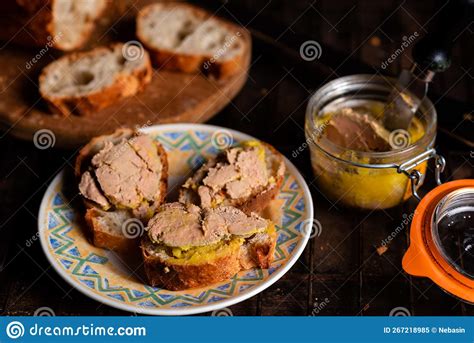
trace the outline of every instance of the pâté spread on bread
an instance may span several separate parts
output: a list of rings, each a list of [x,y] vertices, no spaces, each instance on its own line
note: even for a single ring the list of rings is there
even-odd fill
[[[274,224],[254,213],[248,215],[233,206],[225,206],[204,209],[192,204],[187,205],[176,202],[162,205],[158,212],[149,222],[147,229],[147,233],[143,238],[141,247],[147,276],[152,286],[158,286],[173,290],[178,290],[202,286],[225,280],[231,277],[241,270],[255,267],[268,268],[273,258],[276,240]]]
[[[162,167],[161,159],[157,153],[155,144],[149,136],[140,135],[129,139],[124,139],[115,145],[110,141],[106,141],[103,148],[92,157],[90,168],[82,174],[79,189],[84,197],[100,205],[102,209],[107,210],[114,206],[121,209],[130,209],[135,216],[142,218],[150,217],[154,211],[153,206],[160,202],[162,196],[160,192]]]
[[[245,212],[249,213],[253,211],[260,212],[276,194],[281,186],[285,170],[285,166],[281,155],[271,146],[262,142],[252,141],[247,141],[238,146],[229,148],[214,158],[210,159],[191,177],[182,185],[180,193],[180,201],[184,203],[190,203],[205,207],[214,207],[224,205],[231,205],[240,208]]]
[[[76,172],[79,190],[87,207],[86,220],[91,230],[94,245],[127,254],[140,246],[146,274],[151,285],[174,290],[205,286],[228,279],[240,271],[254,267],[268,268],[272,261],[276,242],[276,232],[274,223],[258,215],[277,194],[283,179],[285,168],[282,156],[270,145],[256,141],[247,141],[223,151],[203,164],[182,186],[178,202],[165,203],[167,175],[167,154],[158,142],[146,135],[123,129],[111,135],[95,138],[81,150],[76,162]],[[139,220],[143,225],[142,237],[129,238],[123,230],[123,224],[129,220]]]
[[[157,207],[163,203],[167,188],[167,175],[168,165],[165,151],[159,143],[146,135],[140,134],[128,129],[121,129],[112,134],[95,138],[80,151],[76,161],[75,171],[79,181],[79,190],[82,195],[87,209],[86,214],[86,220],[91,228],[93,241],[96,246],[103,247],[118,251],[125,250],[133,243],[124,234],[123,221],[134,218],[146,224],[153,215]]]

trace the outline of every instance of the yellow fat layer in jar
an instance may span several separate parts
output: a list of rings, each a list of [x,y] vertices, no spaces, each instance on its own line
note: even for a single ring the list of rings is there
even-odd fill
[[[313,161],[313,168],[315,172],[319,186],[325,195],[339,202],[348,206],[357,207],[365,209],[383,209],[393,207],[408,199],[411,195],[411,187],[410,182],[406,175],[397,173],[395,169],[373,169],[350,166],[346,164],[347,168],[341,171],[341,165],[324,168],[321,163]],[[424,162],[417,169],[424,174],[428,163]],[[327,158],[324,155],[320,158]]]

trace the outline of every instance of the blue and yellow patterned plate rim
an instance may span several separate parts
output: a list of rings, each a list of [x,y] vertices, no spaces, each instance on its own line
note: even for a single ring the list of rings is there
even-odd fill
[[[57,175],[46,190],[40,207],[38,225],[42,247],[49,261],[57,272],[76,289],[97,301],[116,308],[136,313],[158,315],[186,315],[212,311],[227,307],[252,297],[270,286],[285,274],[294,264],[302,253],[309,239],[311,232],[305,227],[313,222],[313,208],[312,199],[306,182],[296,168],[289,160],[285,159],[287,169],[284,181],[279,193],[272,206],[279,208],[280,216],[277,225],[278,238],[274,261],[268,270],[257,269],[240,272],[230,280],[209,287],[177,292],[151,287],[138,280],[136,270],[126,264],[112,252],[92,246],[84,235],[84,227],[78,219],[82,214],[71,205],[65,191],[67,183],[64,170]],[[230,144],[255,138],[240,132],[220,127],[200,124],[168,124],[147,127],[140,130],[160,141],[168,152],[170,168],[169,188],[174,189],[188,176],[191,170],[200,164],[208,157],[214,155]]]

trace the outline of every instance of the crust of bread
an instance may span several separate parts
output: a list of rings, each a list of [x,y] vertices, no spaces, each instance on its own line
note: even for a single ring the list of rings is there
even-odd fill
[[[211,56],[177,53],[171,50],[165,49],[158,49],[149,43],[140,29],[138,24],[136,34],[138,38],[149,52],[154,63],[157,67],[189,73],[196,73],[201,72],[217,79],[222,79],[227,78],[235,74],[241,70],[245,69],[245,56],[251,45],[251,40],[249,32],[244,28],[231,23],[220,18],[215,18],[221,25],[230,29],[231,31],[240,32],[242,36],[241,38],[244,44],[244,48],[242,54],[237,54],[234,58],[223,61],[217,61],[210,63]],[[197,18],[207,18],[212,17],[210,13],[202,9],[186,3],[170,3],[159,4],[170,8],[179,6],[189,8]],[[137,17],[137,21],[152,10],[152,4],[143,8],[139,13]]]
[[[256,243],[246,247],[242,246],[227,255],[198,265],[192,264],[175,264],[159,256],[151,254],[147,251],[145,242],[148,240],[148,236],[143,236],[141,248],[144,264],[145,272],[151,286],[156,287],[161,287],[169,290],[176,291],[207,286],[216,283],[227,280],[242,270],[250,269],[255,267],[260,268],[268,268],[273,260],[274,253],[276,242],[276,234],[272,233],[269,240],[263,243]],[[241,251],[246,248],[245,252]]]
[[[85,95],[61,96],[52,96],[43,92],[40,86],[40,95],[46,100],[52,112],[58,112],[66,116],[73,114],[84,116],[91,116],[97,111],[110,105],[124,98],[139,92],[151,81],[152,73],[152,68],[149,56],[145,52],[144,56],[145,62],[145,67],[135,70],[130,74],[119,73],[114,83],[102,89]],[[98,54],[103,51],[112,50],[115,45],[108,47],[99,47],[87,52],[72,53],[63,57],[71,61],[79,59],[85,55]],[[39,78],[40,84],[45,81],[46,75],[50,69],[55,67],[53,63],[44,68]]]
[[[275,246],[276,248],[277,235],[276,230],[272,232],[267,234],[267,238],[264,242],[258,241],[249,243],[242,246],[240,253],[240,261],[242,269],[261,268],[265,269],[269,268],[274,258]]]
[[[253,212],[257,213],[261,213],[278,194],[284,180],[284,172],[280,175],[273,175],[275,179],[275,182],[261,192],[247,199],[237,199],[235,204],[232,204],[247,214],[249,214]],[[271,151],[272,154],[279,159],[279,166],[284,168],[284,162],[283,157],[274,147],[267,143],[261,142],[267,150]],[[188,189],[182,188],[180,190],[180,198],[194,199],[195,197],[194,192]],[[182,196],[188,192],[192,193],[192,195]]]
[[[98,215],[95,209],[99,208],[93,202],[83,198],[83,202],[86,208],[85,220],[91,232],[92,241],[95,246],[117,251],[126,251],[132,247],[136,248],[139,244],[139,240],[130,239],[124,236],[121,237],[112,235],[104,231],[95,219]],[[100,150],[104,143],[112,137],[112,139],[120,139],[120,137],[131,137],[136,133],[131,129],[123,128],[115,131],[113,134],[100,136],[94,138],[80,150],[76,159],[74,171],[78,181],[86,168],[86,164],[90,163],[92,156]],[[164,148],[158,143],[155,144],[162,166],[160,189],[160,195],[159,204],[163,203],[167,192],[168,168],[168,162]]]
[[[155,255],[150,254],[142,247],[142,253],[144,264],[145,273],[151,286],[163,288],[174,291],[187,289],[201,287],[229,279],[234,275],[240,271],[239,250],[237,249],[230,254],[198,265],[188,265],[174,264],[167,260]]]

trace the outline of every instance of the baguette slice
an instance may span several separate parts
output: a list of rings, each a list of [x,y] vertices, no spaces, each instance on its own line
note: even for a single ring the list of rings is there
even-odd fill
[[[137,36],[150,52],[155,63],[161,67],[191,73],[195,73],[200,71],[218,78],[226,78],[238,72],[243,66],[246,50],[251,48],[246,40],[248,36],[244,29],[224,20],[214,17],[206,11],[188,4],[178,3],[158,3],[147,6],[141,10],[137,18]]]
[[[284,180],[285,166],[282,155],[277,150],[267,143],[254,141],[243,142],[253,147],[258,147],[264,151],[265,161],[269,181],[267,185],[258,189],[247,196],[236,198],[231,198],[223,188],[222,193],[223,199],[219,200],[217,204],[210,206],[230,205],[238,208],[248,214],[254,212],[261,213],[276,196]],[[217,164],[229,164],[225,156],[231,148],[225,150],[215,158],[211,158],[198,169],[182,186],[180,190],[179,201],[186,204],[193,204],[205,207],[209,207],[209,205],[204,204],[202,198],[199,193],[200,186],[204,186],[204,181],[207,176],[212,173]]]
[[[87,116],[105,107],[122,99],[133,95],[141,90],[151,81],[152,71],[150,60],[146,52],[136,58],[126,58],[127,54],[123,52],[128,48],[123,44],[116,44],[109,47],[99,47],[84,53],[73,53],[65,56],[51,63],[43,69],[39,79],[40,94],[48,103],[53,111],[61,113],[66,116],[72,114]]]
[[[231,242],[221,253],[217,253],[208,258],[198,263],[182,262],[178,262],[164,251],[157,250],[155,245],[150,239],[148,235],[143,235],[141,245],[142,254],[144,262],[145,271],[150,285],[175,291],[206,286],[229,279],[241,270],[245,270],[253,268],[268,268],[273,260],[277,237],[276,231],[272,230],[263,232],[259,232],[248,238],[243,243]]]
[[[85,197],[82,198],[86,208],[85,220],[90,230],[92,242],[95,246],[121,252],[125,252],[138,247],[141,235],[146,224],[146,220],[141,218],[142,222],[131,210],[117,208],[113,206],[109,208],[105,209],[97,203]],[[128,139],[133,138],[136,134],[132,129],[119,129],[112,134],[101,136],[95,138],[81,149],[76,159],[75,166],[75,174],[78,181],[82,176],[90,167],[92,157],[99,153],[109,141],[114,145],[118,144],[124,139]],[[167,192],[167,181],[168,165],[166,153],[161,145],[155,141],[156,150],[161,162],[161,173],[158,198],[152,206],[157,207],[163,203]]]
[[[1,36],[27,46],[53,47],[60,50],[69,51],[82,48],[88,42],[96,28],[98,20],[103,18],[104,14],[114,13],[116,4],[107,0],[81,0],[77,1],[69,0],[3,0],[0,6],[4,18],[5,29]]]
[[[90,234],[92,242],[96,247],[104,248],[118,252],[123,253],[131,252],[137,248],[139,244],[140,234],[139,236],[140,225],[136,225],[137,235],[125,235],[125,223],[132,220],[132,224],[134,220],[129,211],[119,210],[112,212],[107,212],[95,207],[91,207],[86,210],[85,219],[90,230]]]

